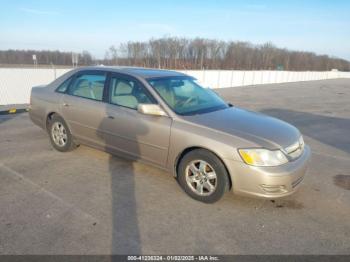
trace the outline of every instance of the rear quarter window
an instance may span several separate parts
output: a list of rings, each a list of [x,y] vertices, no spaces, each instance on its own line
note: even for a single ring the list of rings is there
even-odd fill
[[[68,89],[70,83],[72,79],[71,77],[66,80],[60,85],[56,88],[56,91],[60,93],[65,93]]]

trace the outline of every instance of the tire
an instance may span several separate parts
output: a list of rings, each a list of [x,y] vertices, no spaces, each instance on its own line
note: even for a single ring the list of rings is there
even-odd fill
[[[56,114],[54,114],[49,121],[48,127],[48,131],[51,143],[53,147],[57,150],[61,152],[67,152],[72,150],[76,148],[76,144],[74,143],[73,138],[69,129],[66,123],[63,118]]]
[[[206,203],[213,203],[221,199],[225,192],[229,190],[230,184],[227,170],[221,160],[214,154],[209,151],[202,149],[196,149],[186,154],[180,161],[177,172],[177,178],[178,182],[184,191],[191,197],[196,200]]]

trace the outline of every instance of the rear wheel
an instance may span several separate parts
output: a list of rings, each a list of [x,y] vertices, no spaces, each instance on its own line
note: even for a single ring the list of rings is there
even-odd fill
[[[76,147],[69,129],[63,118],[55,114],[54,114],[49,121],[48,130],[50,136],[50,140],[53,147],[57,150],[63,152],[71,151],[72,150]]]
[[[225,167],[219,158],[214,154],[209,151],[201,149],[194,150],[186,154],[181,160],[178,170],[177,178],[180,185],[187,194],[196,200],[207,203],[212,203],[219,200],[229,188],[229,181],[228,174]]]

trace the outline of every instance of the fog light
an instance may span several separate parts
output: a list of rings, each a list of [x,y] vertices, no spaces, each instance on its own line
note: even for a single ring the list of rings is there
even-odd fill
[[[286,187],[287,186],[281,185],[263,185],[265,184],[261,185],[262,188],[265,192],[270,193],[283,193],[287,192]]]

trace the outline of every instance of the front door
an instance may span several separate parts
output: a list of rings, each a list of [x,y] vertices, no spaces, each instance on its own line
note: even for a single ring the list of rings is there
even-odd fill
[[[138,103],[157,103],[138,80],[122,75],[116,74],[111,76],[109,83],[109,104],[106,105],[106,115],[104,120],[103,129],[106,144],[110,149],[125,153],[137,159],[142,159],[160,166],[166,166],[169,144],[170,130],[172,122],[172,118],[165,116],[153,116],[141,114],[137,110]]]

